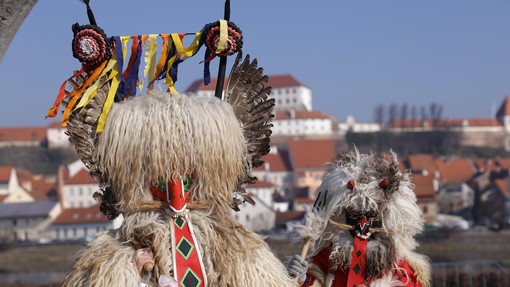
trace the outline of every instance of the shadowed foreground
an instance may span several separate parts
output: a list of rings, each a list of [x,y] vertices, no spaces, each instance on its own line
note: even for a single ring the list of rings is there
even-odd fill
[[[432,286],[493,286],[497,287],[510,286],[510,275],[508,271],[510,264],[510,230],[496,233],[485,231],[470,231],[454,232],[438,231],[429,233],[420,239],[421,244],[418,251],[431,257],[433,266]],[[65,244],[10,246],[0,252],[0,287],[49,287],[60,286],[59,282],[70,269],[77,251],[85,247],[85,243],[71,243]],[[300,252],[302,243],[290,244],[289,240],[281,238],[277,240],[269,238],[267,241],[275,255],[286,265],[291,256]],[[57,281],[46,281],[51,278]],[[19,281],[12,281],[15,277]],[[44,276],[50,274],[54,276]]]

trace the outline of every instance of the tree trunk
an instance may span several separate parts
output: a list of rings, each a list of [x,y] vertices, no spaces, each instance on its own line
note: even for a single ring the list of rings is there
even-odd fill
[[[7,50],[11,42],[19,28],[35,4],[36,4],[37,0],[0,0],[0,63],[3,57]]]

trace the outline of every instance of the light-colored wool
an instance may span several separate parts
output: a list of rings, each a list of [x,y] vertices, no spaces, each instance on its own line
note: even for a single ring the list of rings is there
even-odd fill
[[[299,227],[299,233],[301,238],[311,238],[314,242],[311,255],[315,255],[324,248],[331,247],[330,259],[332,272],[338,268],[349,268],[353,243],[353,238],[349,231],[330,223],[330,219],[341,224],[346,224],[346,210],[354,210],[363,212],[376,211],[382,222],[382,227],[385,231],[378,234],[377,238],[369,242],[367,250],[367,270],[383,276],[380,280],[373,280],[370,286],[399,286],[380,283],[385,280],[389,282],[393,280],[389,274],[398,268],[397,263],[405,258],[423,286],[428,286],[430,278],[430,266],[427,258],[414,252],[417,244],[414,236],[422,230],[423,222],[421,211],[416,204],[416,200],[409,174],[397,172],[398,162],[396,155],[392,153],[393,157],[391,164],[382,157],[371,154],[360,154],[356,149],[344,155],[336,162],[329,163],[321,185],[318,190],[317,207],[306,215],[306,224]],[[392,185],[387,193],[379,187],[380,180],[391,178]],[[350,190],[347,186],[348,180],[356,180],[355,190]],[[314,274],[322,278],[326,277],[317,269],[312,268]],[[391,278],[386,278],[386,274]]]
[[[191,211],[190,215],[195,235],[200,245],[201,251],[209,286],[228,286],[232,287],[243,286],[251,287],[266,286],[274,287],[289,286],[295,286],[293,281],[287,276],[287,272],[282,264],[270,251],[264,240],[259,236],[249,231],[230,217],[226,218],[219,218],[211,213],[203,211]],[[64,286],[137,286],[139,279],[134,266],[135,250],[143,246],[152,246],[156,263],[156,277],[162,274],[172,274],[172,262],[169,226],[169,217],[163,212],[136,212],[126,214],[124,223],[120,229],[104,235],[93,241],[80,255],[71,274],[67,278]],[[150,281],[152,274],[147,274],[144,281]]]
[[[72,270],[66,278],[62,286],[65,287],[88,286],[92,287],[115,286],[137,287],[140,280],[134,264],[135,254],[135,250],[130,246],[121,242],[116,231],[110,231],[99,236],[88,245],[87,248],[79,253]]]
[[[232,201],[232,193],[243,173],[243,164],[246,147],[240,124],[234,115],[230,105],[215,98],[203,97],[191,97],[180,95],[154,95],[137,97],[120,104],[115,104],[111,109],[102,134],[99,138],[98,149],[95,160],[104,177],[109,179],[117,197],[117,209],[122,211],[134,203],[152,199],[148,186],[160,179],[188,175],[192,177],[193,183],[190,201],[200,200],[211,201],[219,205],[229,205]]]
[[[102,173],[103,181],[110,185],[116,200],[115,206],[124,216],[123,225],[117,230],[95,240],[78,258],[65,286],[133,286],[138,283],[134,267],[135,249],[151,246],[154,255],[156,276],[172,274],[172,258],[168,211],[161,210],[151,211],[136,208],[152,200],[150,185],[160,179],[186,175],[191,176],[193,182],[190,190],[190,204],[199,202],[198,206],[211,207],[206,209],[193,209],[189,211],[195,235],[201,251],[209,286],[258,286],[295,286],[282,263],[274,256],[262,238],[240,225],[231,215],[232,195],[243,174],[246,146],[240,123],[236,118],[229,104],[215,98],[159,95],[151,95],[133,99],[113,106],[99,140],[97,153],[94,158],[95,166]],[[123,258],[109,259],[117,252],[121,252]],[[106,254],[101,253],[100,245],[108,246]],[[103,277],[101,284],[91,281]],[[146,275],[144,281],[149,283],[151,275]],[[94,269],[96,265],[103,267]]]

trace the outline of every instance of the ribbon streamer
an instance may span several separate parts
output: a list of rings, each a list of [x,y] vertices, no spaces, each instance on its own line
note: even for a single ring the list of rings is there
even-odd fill
[[[48,110],[47,117],[55,117],[62,103],[66,104],[62,118],[62,125],[65,126],[72,111],[81,109],[89,103],[96,95],[99,89],[105,84],[110,85],[107,97],[96,128],[98,133],[102,132],[108,113],[114,101],[123,101],[127,97],[134,96],[142,91],[144,79],[148,82],[147,91],[152,90],[155,80],[164,79],[169,91],[176,92],[174,84],[177,80],[178,65],[196,54],[202,45],[201,40],[202,31],[194,33],[182,34],[177,33],[171,34],[152,34],[129,36],[112,36],[113,45],[111,58],[93,69],[85,66],[73,75],[62,84],[53,106]],[[75,79],[83,74],[86,79],[79,87],[71,87],[71,91],[66,94],[66,86],[70,86],[71,82],[76,83]],[[183,45],[183,38],[192,34],[194,38],[189,46]],[[156,57],[158,47],[157,38],[161,36],[161,53]],[[144,59],[143,76],[139,76],[142,56]],[[129,59],[126,59],[128,48],[131,52]],[[127,65],[124,70],[124,63],[127,60]]]

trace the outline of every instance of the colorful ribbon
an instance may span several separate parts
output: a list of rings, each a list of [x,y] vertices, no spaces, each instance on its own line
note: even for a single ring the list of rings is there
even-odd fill
[[[189,34],[154,34],[130,36],[116,36],[112,37],[113,46],[111,59],[102,63],[92,71],[85,66],[62,84],[53,106],[48,110],[47,117],[55,117],[62,103],[66,103],[62,119],[62,125],[65,126],[72,111],[80,109],[89,103],[96,95],[102,85],[109,83],[109,89],[106,101],[99,119],[97,129],[98,133],[102,131],[108,113],[114,101],[122,101],[129,97],[134,96],[143,90],[143,83],[147,81],[147,91],[152,90],[155,80],[164,79],[169,91],[176,92],[174,85],[177,80],[178,65],[182,62],[196,54],[202,45],[200,32]],[[85,75],[86,81],[78,87],[73,87],[70,92],[66,94],[66,86],[76,78]],[[188,47],[183,44],[183,39],[188,35],[193,35],[194,39]],[[161,36],[161,52],[157,56],[158,45],[157,38]],[[144,59],[143,76],[139,75],[143,55]],[[128,60],[127,58],[128,48],[131,52]],[[123,67],[125,62],[127,66]]]

